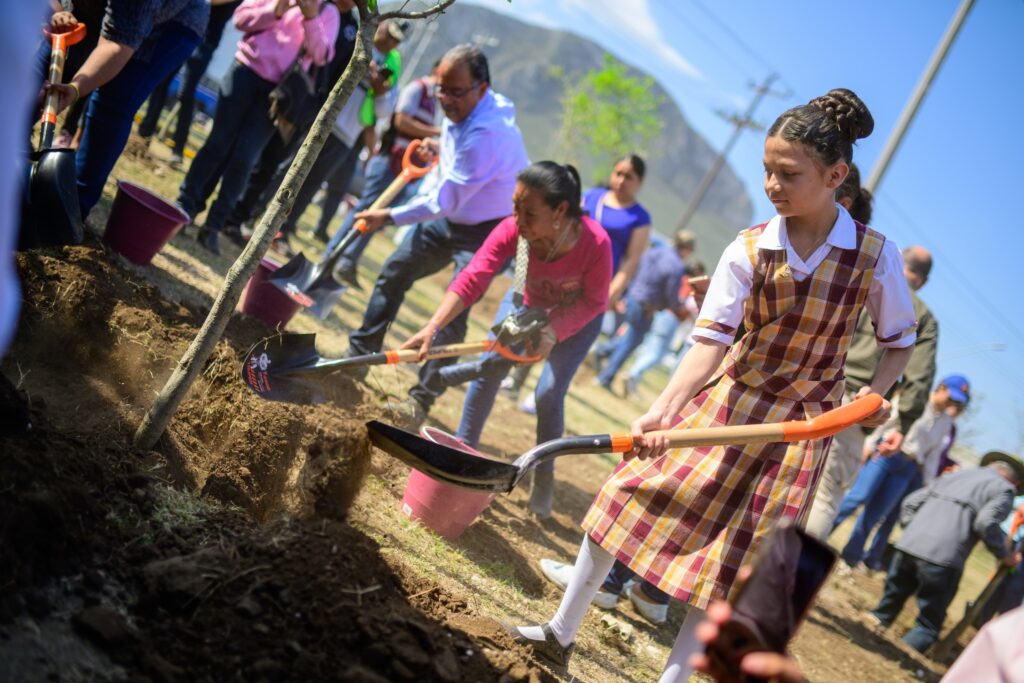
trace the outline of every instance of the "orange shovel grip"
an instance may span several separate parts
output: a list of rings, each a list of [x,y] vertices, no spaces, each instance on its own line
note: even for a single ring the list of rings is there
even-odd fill
[[[791,442],[817,439],[833,435],[867,418],[881,408],[884,399],[879,395],[872,393],[831,411],[810,420],[788,422],[782,423],[784,438],[785,442]]]

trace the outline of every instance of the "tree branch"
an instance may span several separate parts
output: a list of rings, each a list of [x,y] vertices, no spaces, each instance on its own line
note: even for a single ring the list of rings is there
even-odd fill
[[[407,12],[403,11],[408,2],[405,3],[400,10],[379,14],[379,20],[382,21],[388,19],[422,19],[442,13],[456,1],[454,0],[440,0],[436,5],[426,10],[414,12]]]

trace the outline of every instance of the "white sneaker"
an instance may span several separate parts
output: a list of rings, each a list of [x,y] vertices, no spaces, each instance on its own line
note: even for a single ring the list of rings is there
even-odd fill
[[[549,559],[543,557],[539,562],[541,570],[545,577],[563,591],[565,590],[574,573],[574,566]],[[599,589],[591,603],[601,609],[610,610],[615,608],[619,596]]]
[[[643,596],[640,585],[636,585],[628,591],[629,598],[634,608],[643,618],[652,623],[658,625],[665,623],[667,620],[668,604],[659,604],[651,602]]]

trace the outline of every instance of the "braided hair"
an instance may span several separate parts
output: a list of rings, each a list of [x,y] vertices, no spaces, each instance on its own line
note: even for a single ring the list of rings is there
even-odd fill
[[[768,131],[768,137],[778,136],[785,140],[800,142],[810,149],[825,166],[829,166],[841,160],[851,164],[853,159],[853,142],[871,135],[874,125],[873,117],[867,107],[853,91],[843,88],[837,88],[802,105],[789,109],[777,118]]]

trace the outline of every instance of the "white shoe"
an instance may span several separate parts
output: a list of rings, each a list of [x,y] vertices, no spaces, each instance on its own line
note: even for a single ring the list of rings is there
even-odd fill
[[[574,566],[549,559],[543,557],[539,562],[541,570],[545,577],[563,591],[565,590],[574,573]],[[619,596],[599,589],[591,603],[601,609],[610,610],[615,608]]]
[[[643,618],[652,623],[658,625],[665,623],[667,620],[668,604],[658,604],[648,601],[642,594],[640,585],[636,585],[628,591],[629,598],[634,608]]]

